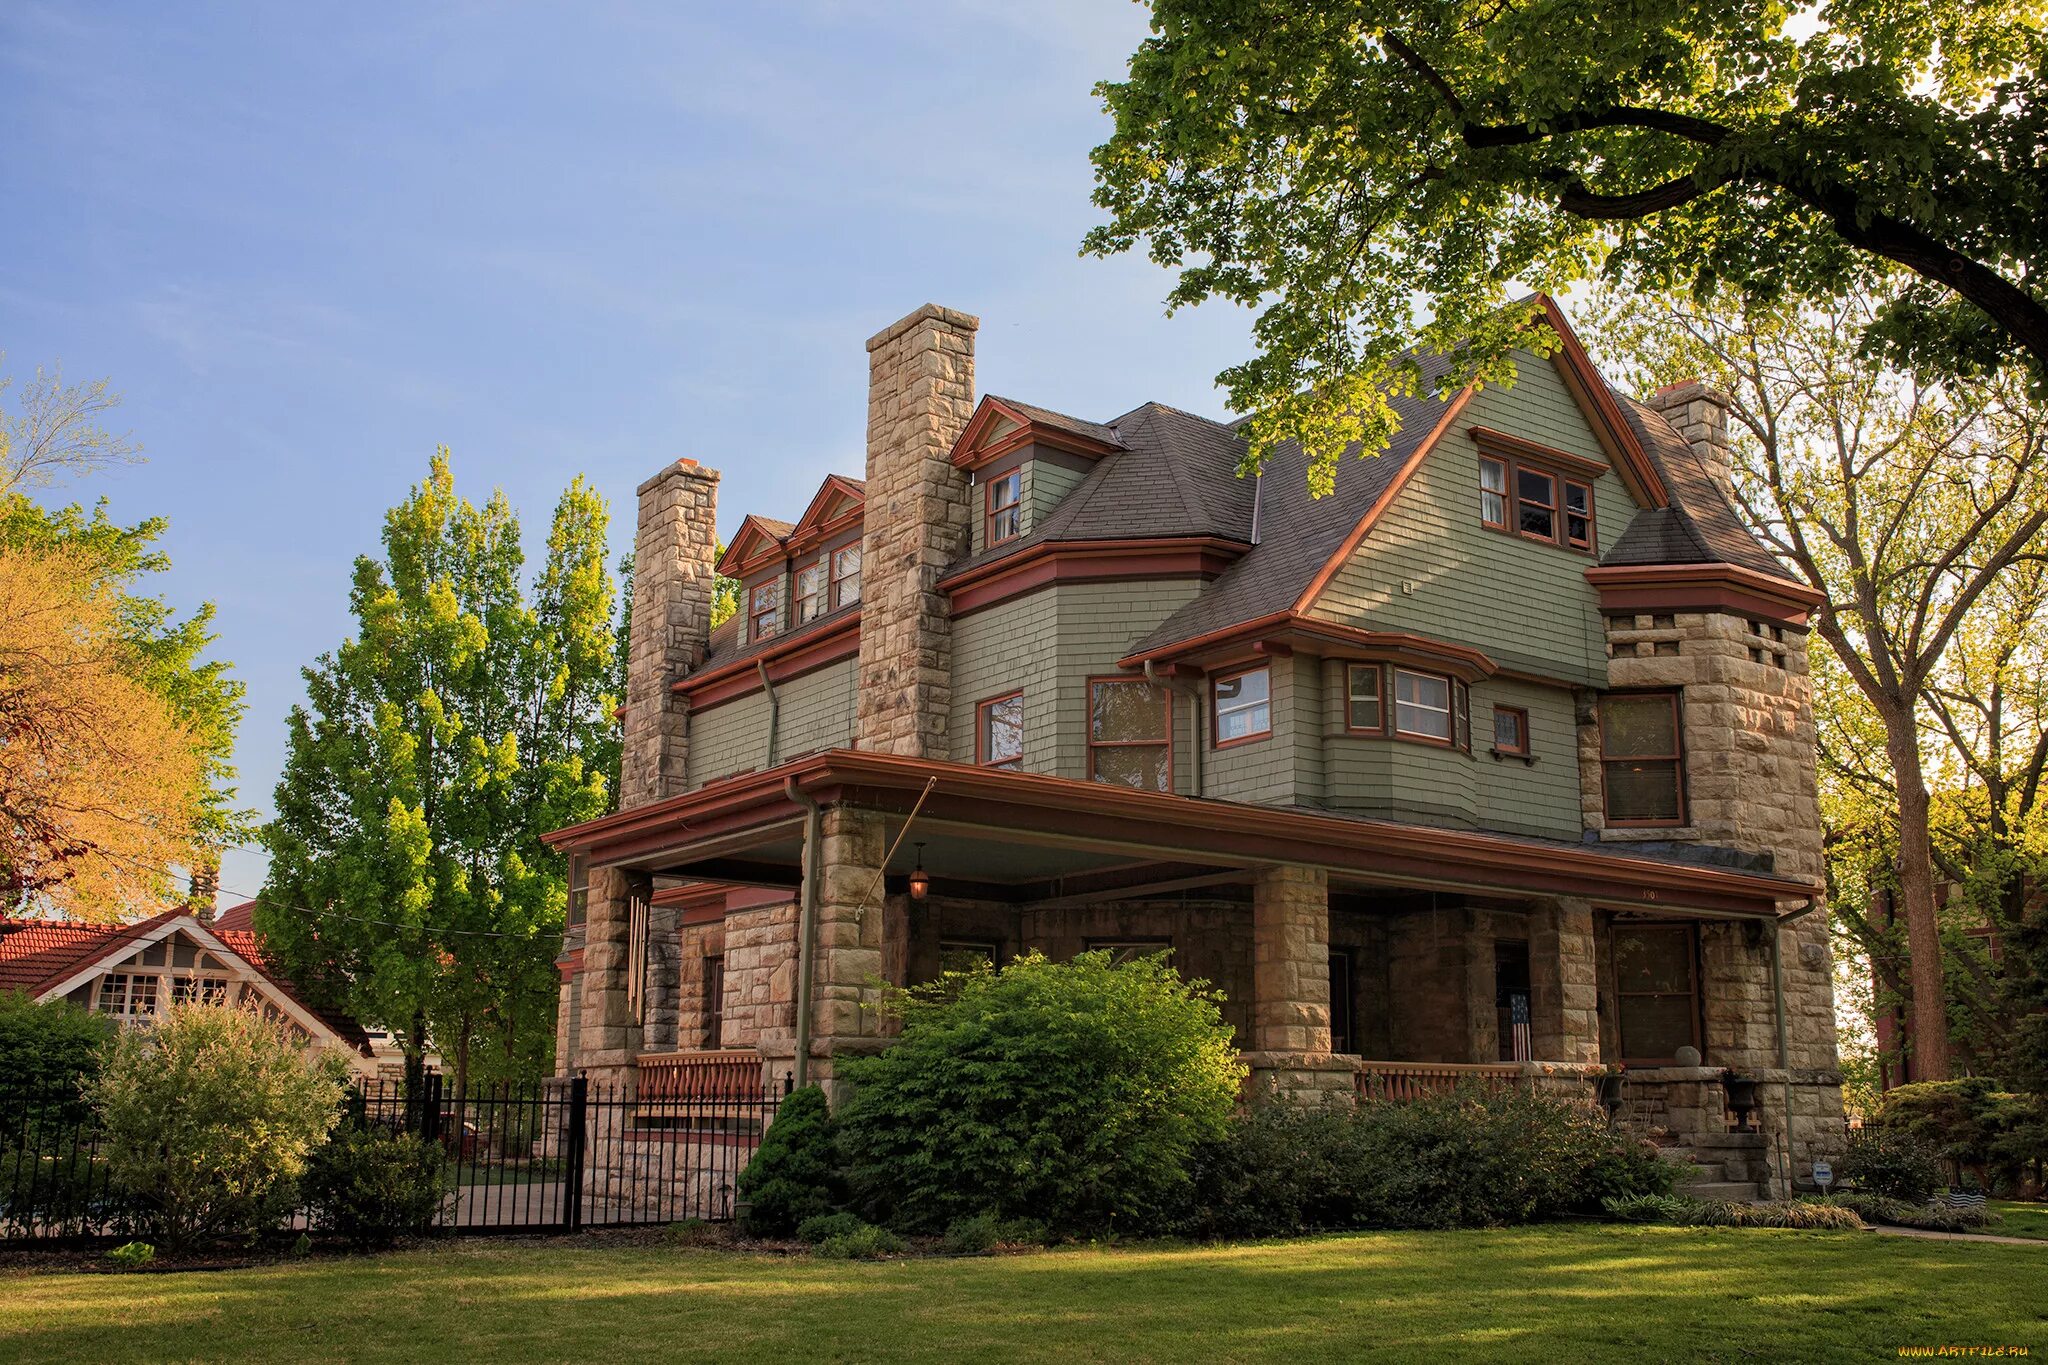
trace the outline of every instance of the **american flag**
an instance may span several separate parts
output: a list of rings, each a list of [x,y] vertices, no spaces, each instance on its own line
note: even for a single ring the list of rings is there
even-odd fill
[[[1509,995],[1511,1023],[1512,1061],[1525,1062],[1533,1059],[1532,1047],[1529,997],[1525,994],[1517,993]]]

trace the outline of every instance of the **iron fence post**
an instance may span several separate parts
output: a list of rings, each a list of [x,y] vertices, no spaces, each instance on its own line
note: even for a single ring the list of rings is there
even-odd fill
[[[569,1112],[564,1157],[563,1227],[569,1232],[579,1231],[582,1223],[582,1206],[581,1191],[585,1158],[585,1135],[588,1094],[587,1077],[577,1076],[570,1080],[568,1106]]]

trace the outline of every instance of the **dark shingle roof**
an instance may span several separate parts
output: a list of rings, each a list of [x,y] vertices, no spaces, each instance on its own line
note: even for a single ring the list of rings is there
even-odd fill
[[[1610,387],[1625,418],[1674,497],[1672,507],[1641,511],[1601,560],[1608,565],[1727,563],[1782,577],[1788,572],[1746,529],[1728,496],[1708,473],[1692,449],[1660,413]]]
[[[983,399],[995,401],[1024,415],[1034,422],[1114,446],[1122,445],[1113,426],[1092,422],[1042,407],[998,395],[988,394]]]

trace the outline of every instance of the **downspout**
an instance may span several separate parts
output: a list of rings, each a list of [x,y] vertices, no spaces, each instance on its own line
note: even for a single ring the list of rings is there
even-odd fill
[[[772,769],[777,764],[779,735],[779,699],[766,667],[765,660],[757,658],[756,663],[758,677],[768,700],[769,710],[769,722],[766,758],[763,769]]]
[[[1202,718],[1203,712],[1203,699],[1199,690],[1190,685],[1184,689],[1171,681],[1162,679],[1156,674],[1154,661],[1148,658],[1143,662],[1143,673],[1148,683],[1183,693],[1194,703],[1192,715],[1192,758],[1193,794],[1198,798],[1204,796],[1203,754],[1204,750]]]
[[[818,889],[821,878],[822,813],[818,802],[800,789],[793,776],[785,779],[784,794],[805,811],[799,910],[799,952],[795,1035],[794,1086],[799,1089],[808,1083],[812,1026],[813,968],[816,953]]]
[[[1771,935],[1771,971],[1775,1010],[1777,1061],[1782,1075],[1782,1097],[1784,1109],[1785,1168],[1785,1198],[1792,1198],[1794,1188],[1793,1165],[1793,1096],[1789,1062],[1788,1027],[1782,968],[1782,929],[1820,907],[1818,900],[1810,900],[1805,908],[1773,920]]]

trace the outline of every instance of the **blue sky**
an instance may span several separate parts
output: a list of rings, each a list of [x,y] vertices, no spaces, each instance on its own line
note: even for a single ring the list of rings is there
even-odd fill
[[[723,470],[721,525],[729,533],[748,510],[794,517],[826,471],[861,472],[867,336],[928,299],[981,315],[979,386],[1097,418],[1151,399],[1220,414],[1213,375],[1248,347],[1248,317],[1217,305],[1165,319],[1166,274],[1141,261],[1080,259],[1076,246],[1093,221],[1087,153],[1108,131],[1091,85],[1116,74],[1144,31],[1144,10],[1121,0],[927,0],[923,3],[574,6],[57,5],[11,0],[1,8],[0,345],[15,376],[60,360],[69,379],[110,376],[149,461],[58,495],[109,498],[116,517],[169,516],[173,601],[218,603],[220,645],[250,691],[238,752],[244,804],[267,810],[301,666],[345,637],[347,571],[439,443],[452,446],[458,483],[475,500],[503,486],[536,541],[561,487],[582,471],[614,500],[615,546],[625,549],[633,487],[667,460],[687,455]],[[222,877],[231,894],[261,885],[261,854],[232,850]]]

